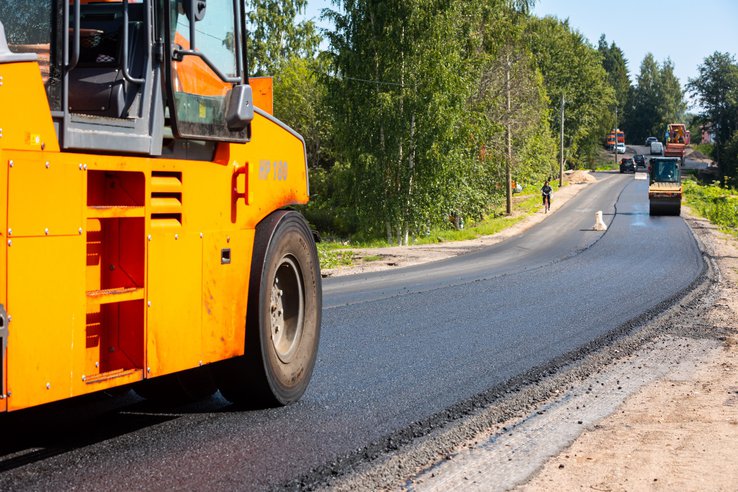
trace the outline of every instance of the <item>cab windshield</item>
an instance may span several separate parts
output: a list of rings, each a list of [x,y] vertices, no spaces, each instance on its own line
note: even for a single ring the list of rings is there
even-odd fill
[[[652,173],[653,181],[662,182],[679,182],[680,179],[678,163],[673,161],[655,161],[652,166]]]

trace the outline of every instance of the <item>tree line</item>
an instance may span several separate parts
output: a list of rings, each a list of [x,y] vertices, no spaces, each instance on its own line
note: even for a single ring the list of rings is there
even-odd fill
[[[714,156],[717,160],[721,183],[725,186],[736,187],[738,176],[738,64],[734,55],[726,52],[716,52],[706,58],[698,68],[698,76],[688,82],[687,90],[699,100],[701,108],[696,120],[700,127],[705,128],[714,135]]]
[[[603,37],[596,48],[566,22],[550,17],[538,18],[529,14],[535,0],[489,0],[481,3],[464,0],[406,0],[402,2],[378,2],[374,0],[339,0],[323,14],[334,27],[322,33],[311,20],[296,22],[297,14],[305,8],[306,0],[248,0],[252,7],[248,20],[251,28],[249,64],[252,75],[274,74],[275,114],[305,136],[310,170],[311,202],[303,212],[319,231],[343,237],[382,238],[401,245],[435,227],[451,226],[453,216],[475,221],[501,209],[510,212],[511,182],[534,184],[558,175],[561,159],[571,168],[587,167],[594,162],[607,132],[617,123],[633,137],[648,137],[685,113],[684,93],[668,60],[660,65],[650,55],[645,58],[635,85],[631,85],[622,51]],[[560,149],[563,119],[563,157]]]

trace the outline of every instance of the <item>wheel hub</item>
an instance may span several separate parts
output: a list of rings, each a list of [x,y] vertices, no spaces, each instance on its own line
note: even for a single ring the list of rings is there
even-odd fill
[[[269,312],[271,327],[271,338],[276,354],[283,363],[289,363],[293,358],[297,350],[302,333],[304,314],[304,293],[299,266],[292,256],[285,256],[277,268],[271,290],[269,308]]]

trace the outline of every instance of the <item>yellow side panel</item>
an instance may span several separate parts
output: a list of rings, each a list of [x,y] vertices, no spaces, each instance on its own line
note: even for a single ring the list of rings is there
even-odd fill
[[[182,171],[182,196],[183,226],[196,233],[212,230],[226,230],[235,228],[235,218],[232,213],[232,196],[231,187],[233,172],[233,167],[228,165],[213,163],[192,163],[179,164]],[[241,175],[241,188],[243,188],[243,179]]]
[[[85,239],[81,235],[76,236],[12,238],[12,244],[8,249],[8,313],[13,317],[9,327],[8,358],[8,391],[13,393],[8,400],[9,411],[72,396],[72,378],[82,376],[73,374],[74,359],[84,357],[84,333],[86,304],[85,293]]]
[[[149,251],[148,276],[148,302],[152,303],[147,309],[147,366],[150,370],[147,376],[158,376],[198,366],[201,360],[201,342],[200,331],[202,298],[201,294],[202,280],[202,239],[197,233],[185,232],[180,228],[154,228],[148,246]]]
[[[12,167],[8,166],[9,186],[9,207],[8,228],[12,230],[11,238],[19,236],[78,235],[85,224],[83,218],[83,211],[86,199],[85,184],[86,173],[68,161],[64,162],[61,158],[50,155],[46,158],[39,153],[30,158],[12,159]]]
[[[251,262],[251,246],[253,239],[253,231],[234,231],[230,233],[206,233],[204,240],[203,263],[203,326],[202,330],[203,362],[211,362],[243,354],[245,335],[245,317],[247,298],[246,292]]]
[[[6,288],[7,270],[6,256],[7,252],[7,172],[8,168],[6,162],[3,158],[3,153],[0,148],[0,304],[7,306]],[[5,395],[7,369],[4,357],[0,356],[0,387],[0,395]],[[0,398],[0,412],[7,411],[7,400],[4,398]]]
[[[0,147],[7,149],[58,151],[59,147],[39,67],[36,62],[0,63],[0,78],[2,82],[0,86],[0,118],[2,133],[0,140]]]
[[[252,141],[245,145],[231,144],[228,149],[229,153],[224,157],[230,160],[233,166],[248,164],[248,174],[247,181],[248,191],[246,200],[239,199],[237,209],[238,222],[250,228],[273,211],[290,204],[303,204],[308,202],[308,182],[304,142],[277,122],[257,113],[252,123]],[[239,183],[238,187],[241,192],[243,184]]]

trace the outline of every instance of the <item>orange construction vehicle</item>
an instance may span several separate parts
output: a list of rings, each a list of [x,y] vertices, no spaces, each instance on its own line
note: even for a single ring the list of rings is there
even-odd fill
[[[664,157],[675,157],[680,159],[681,166],[682,164],[683,166],[686,147],[690,142],[690,134],[687,130],[685,124],[669,124],[667,128],[665,142]]]
[[[624,132],[618,129],[610,131],[606,138],[606,148],[609,150],[614,150],[618,142],[619,143],[625,143]]]
[[[247,76],[244,3],[231,0],[92,1],[74,0],[1,0],[0,13],[0,211],[0,412],[12,411],[121,386],[164,397],[207,394],[219,389],[230,401],[264,405],[287,404],[301,397],[309,381],[316,358],[321,318],[321,280],[314,237],[303,217],[289,207],[309,201],[305,143],[299,135],[263,109],[272,107],[266,89],[258,91],[264,103],[255,98]]]

